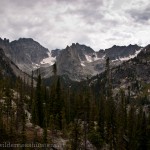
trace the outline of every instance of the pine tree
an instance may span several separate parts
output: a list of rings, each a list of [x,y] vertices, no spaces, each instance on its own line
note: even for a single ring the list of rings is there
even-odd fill
[[[8,86],[7,84],[5,91],[6,101],[5,99],[6,103],[6,107],[7,117],[7,129],[10,133],[10,126],[11,128],[10,123],[10,117],[12,109],[12,93],[9,87]]]
[[[30,101],[29,106],[30,110],[32,110],[33,104],[34,90],[34,85],[33,76],[33,72],[32,70],[31,80],[31,84],[30,97]]]
[[[34,106],[33,111],[33,117],[32,115],[33,119],[34,124],[36,124],[42,127],[43,127],[43,99],[42,88],[41,77],[39,74],[36,88],[36,96],[33,106]]]
[[[80,121],[77,119],[76,119],[72,125],[71,128],[71,133],[70,137],[71,149],[73,150],[77,150],[81,148],[81,136],[82,134]]]
[[[134,149],[132,150],[136,149],[136,126],[135,128],[136,124],[135,125],[136,121],[135,118],[136,120],[135,111],[135,106],[134,105],[130,105],[130,111],[129,109],[127,124],[128,122],[127,127],[127,131],[128,131],[127,135],[129,140],[127,141],[129,141],[128,144],[128,149]],[[134,121],[134,125],[133,123]]]
[[[57,74],[57,66],[56,61],[53,65],[53,71],[55,77]]]
[[[127,127],[127,123],[126,119],[127,121],[126,108],[126,101],[125,94],[123,90],[120,90],[118,102],[117,115],[116,121],[117,123],[117,149],[120,150],[118,149],[125,150],[127,146],[126,144],[127,144],[126,138],[127,140],[126,133]]]
[[[3,112],[2,107],[1,105],[0,107],[0,134],[1,132],[0,137],[0,141],[2,141],[3,137],[3,129],[4,131],[3,119],[2,110]]]
[[[62,120],[62,131],[65,132],[67,127],[66,117],[65,108],[63,107],[61,114],[62,118],[61,116]]]
[[[55,123],[57,124],[57,128],[60,129],[62,129],[62,116],[61,114],[63,106],[63,100],[61,90],[60,82],[60,78],[58,76],[55,89],[53,94],[54,94],[52,98],[51,98],[52,100],[52,104],[51,102],[52,108],[51,106],[53,116],[54,116]]]
[[[26,102],[24,102],[25,98],[24,92],[25,90],[25,79],[23,83],[21,80],[20,85],[19,96],[20,94],[18,106],[19,106],[19,111],[20,117],[19,115],[20,120],[21,132],[21,139],[20,140],[22,141],[19,141],[23,144],[27,143],[26,142],[26,138],[25,127],[26,122],[25,113],[24,103]],[[23,150],[26,148],[24,147],[22,147]]]
[[[143,112],[142,115],[141,123],[139,135],[138,137],[139,137],[138,143],[139,147],[138,145],[138,150],[148,150],[148,141],[147,130],[147,126],[145,112]]]
[[[44,125],[43,138],[43,143],[47,143],[47,112],[46,103],[42,104],[44,105],[43,109],[44,107],[44,113],[45,111],[44,116]]]
[[[105,118],[104,120],[105,114],[105,98],[103,93],[104,93],[102,89],[101,90],[99,102],[99,107],[98,122],[98,127],[100,135],[102,138],[103,139],[104,139],[104,135],[105,131],[104,132],[105,122],[104,123]]]
[[[106,61],[106,68],[105,72],[106,76],[105,83],[106,81],[105,85],[106,84],[105,88],[106,92],[106,107],[105,111],[106,123],[106,137],[107,141],[110,146],[110,149],[116,149],[116,139],[115,135],[116,125],[116,109],[115,104],[112,93],[112,88],[111,73],[110,69],[109,58],[107,58]]]

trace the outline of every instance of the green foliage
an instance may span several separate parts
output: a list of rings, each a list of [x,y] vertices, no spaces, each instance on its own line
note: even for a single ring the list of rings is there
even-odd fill
[[[82,136],[81,124],[80,120],[76,120],[71,124],[70,125],[70,133],[69,140],[70,138],[69,142],[70,140],[70,146],[72,150],[76,150],[81,148],[81,142],[82,138],[81,140]]]
[[[41,80],[41,76],[39,74],[36,87],[36,96],[33,103],[32,118],[34,124],[38,124],[39,126],[43,127],[43,115],[44,117],[43,110],[43,102],[44,104],[43,97],[43,93]]]
[[[93,129],[93,130],[89,132],[88,137],[89,140],[95,147],[100,148],[102,147],[104,143],[104,139],[100,136],[99,132]]]
[[[113,95],[112,80],[109,59],[106,60],[106,70],[104,74],[106,76],[102,79],[98,80],[97,89],[96,93],[87,82],[77,89],[78,87],[73,87],[69,85],[67,87],[62,84],[59,76],[57,76],[57,68],[54,68],[54,72],[55,76],[52,81],[51,86],[47,87],[43,84],[40,74],[38,77],[36,86],[34,88],[33,79],[29,87],[19,78],[14,82],[10,79],[0,78],[0,99],[4,100],[4,104],[0,102],[0,140],[13,141],[11,134],[17,137],[16,140],[25,143],[29,140],[26,136],[26,120],[24,108],[26,103],[26,109],[30,112],[32,112],[32,122],[34,126],[39,125],[45,130],[39,141],[39,136],[36,131],[31,141],[37,141],[45,143],[50,142],[50,138],[58,137],[58,135],[69,139],[68,145],[68,149],[76,150],[82,148],[86,149],[88,146],[86,142],[89,141],[98,149],[105,147],[106,144],[109,149],[124,150],[128,149],[131,150],[139,150],[143,149],[148,150],[150,141],[150,114],[149,117],[147,111],[143,111],[144,106],[149,104],[148,101],[149,99],[148,94],[149,84],[143,85],[134,77],[135,83],[136,84],[130,85],[126,91],[122,90],[119,91],[116,96]],[[133,88],[136,92],[136,97],[132,98],[132,92]],[[17,96],[15,99],[13,91],[17,91]],[[12,108],[12,102],[16,104],[16,108]],[[140,89],[144,93],[138,92]],[[50,133],[46,131],[50,129]]]

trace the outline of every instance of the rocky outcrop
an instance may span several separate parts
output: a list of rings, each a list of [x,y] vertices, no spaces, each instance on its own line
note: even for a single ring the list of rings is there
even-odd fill
[[[13,65],[13,63],[6,57],[4,52],[3,49],[0,48],[0,74],[3,76],[10,76],[15,77],[15,72],[14,74],[12,67],[11,69],[11,65]]]
[[[0,39],[0,47],[2,47],[3,48],[5,53],[20,69],[29,74],[30,74],[32,70],[36,70],[34,71],[37,72],[36,69],[40,70],[41,74],[43,78],[47,78],[53,75],[52,69],[52,65],[56,62],[57,66],[57,71],[58,75],[67,75],[70,79],[79,81],[100,73],[104,71],[105,67],[105,60],[108,56],[110,58],[112,67],[116,66],[122,63],[123,62],[135,57],[140,51],[141,47],[137,45],[122,46],[118,46],[114,45],[114,46],[108,49],[102,50],[96,52],[91,48],[85,45],[81,45],[78,43],[74,43],[70,46],[67,46],[65,49],[61,50],[58,49],[50,51],[42,46],[37,42],[30,38],[19,38],[21,39],[15,41],[9,42],[9,40],[5,39],[4,40]]]
[[[6,77],[16,78],[18,77],[22,78],[24,81],[29,83],[31,80],[30,76],[23,72],[9,59],[5,54],[3,50],[3,49],[0,48],[0,77],[3,77],[1,78]]]
[[[40,45],[40,44],[32,39],[28,39],[22,38],[16,41],[11,42],[11,44],[10,44],[14,54],[18,54],[12,57],[14,58],[15,56],[19,58],[15,58],[18,64],[19,63],[23,63],[27,64],[28,63],[33,63],[31,62],[38,64],[42,61],[44,57],[45,58],[49,56],[48,55],[49,50]]]
[[[150,82],[150,45],[146,46],[147,47],[142,48],[141,52],[136,57],[125,62],[124,62],[116,67],[112,68],[111,73],[112,80],[112,84],[114,89],[117,88],[122,88],[128,90],[128,88],[129,86],[132,90],[140,87],[145,84],[149,84]],[[89,84],[98,84],[99,80],[103,79],[105,76],[105,74],[101,74],[98,76],[92,77]],[[111,65],[111,62],[110,63]]]
[[[39,43],[30,38],[20,38],[20,39],[15,41],[9,42],[9,40],[5,39],[4,40],[0,39],[0,47],[3,48],[6,55],[22,70],[28,73],[31,73],[32,70],[38,67],[39,67],[40,63],[43,59],[48,57],[48,52],[50,51],[39,44]]]
[[[112,48],[104,50],[100,50],[99,52],[96,52],[91,48],[84,45],[81,45],[77,43],[75,44],[73,43],[70,47],[68,46],[63,50],[61,52],[58,56],[56,61],[58,66],[58,74],[61,75],[65,74],[69,76],[71,79],[78,80],[85,79],[92,76],[100,73],[104,71],[105,67],[105,59],[108,57],[110,57],[112,67],[116,66],[122,63],[122,60],[119,59],[123,58],[130,59],[129,55],[130,56],[134,56],[135,55],[137,51],[141,49],[142,48],[136,45],[122,46],[113,46]]]
[[[140,49],[141,47],[137,45],[131,45],[131,44],[127,46],[118,46],[114,45],[114,46],[108,49],[102,50],[101,50],[98,52],[97,53],[99,57],[101,57],[105,55],[106,58],[109,57],[111,61],[112,60],[115,60],[121,58],[130,57],[128,56],[133,55],[137,52],[136,51]]]
[[[148,83],[150,83],[150,77],[149,79],[150,71],[150,45],[149,45],[145,47],[141,50],[141,52],[137,55],[138,56],[134,58],[126,62],[125,62],[121,65],[113,69],[112,73],[113,79],[114,77],[114,82],[119,83],[124,79],[128,80],[131,79],[131,80],[134,79],[134,80],[136,79],[143,82]]]
[[[60,54],[61,50],[59,49],[54,49],[56,50],[51,50],[51,55],[52,57],[56,57]]]
[[[57,63],[58,73],[59,75],[66,74],[72,79],[74,78],[75,79],[79,79],[79,76],[82,76],[82,67],[80,63],[80,55],[81,57],[85,55],[81,55],[83,54],[79,52],[81,51],[78,51],[78,49],[75,49],[75,45],[70,46],[72,47],[67,46],[66,49],[62,50],[61,54],[57,57]],[[84,59],[86,58],[81,58]]]
[[[100,50],[99,52],[96,52],[91,48],[84,45],[81,45],[77,43],[73,43],[71,46],[67,46],[65,49],[61,50],[56,50],[56,52],[52,51],[51,52],[52,55],[56,57],[57,70],[58,75],[67,75],[70,79],[74,80],[79,81],[100,73],[104,71],[105,67],[105,59],[110,56],[111,63],[111,67],[113,67],[121,64],[124,60],[128,60],[131,58],[135,57],[137,54],[137,52],[140,52],[141,47],[137,46],[138,45],[120,46],[113,46],[112,48],[104,50]],[[44,78],[46,77],[46,78],[52,75],[52,67],[42,67],[40,72],[41,72]]]

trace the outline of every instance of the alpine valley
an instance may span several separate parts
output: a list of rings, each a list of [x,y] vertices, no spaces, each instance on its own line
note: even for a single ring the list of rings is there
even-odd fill
[[[21,143],[16,147],[12,146],[11,149],[33,149],[34,144],[39,144],[42,148],[37,149],[72,150],[146,150],[150,149],[150,45],[143,47],[137,45],[119,46],[115,45],[107,49],[101,49],[95,52],[91,47],[77,43],[74,43],[62,49],[49,50],[37,42],[30,38],[22,38],[11,42],[7,39],[0,39],[0,142],[0,147],[4,148],[13,143]],[[27,147],[24,145],[33,143]]]

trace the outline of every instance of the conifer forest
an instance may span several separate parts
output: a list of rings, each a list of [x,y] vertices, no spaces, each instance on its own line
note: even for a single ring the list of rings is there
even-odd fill
[[[107,58],[106,61],[104,74],[95,76],[97,79],[96,84],[90,85],[90,79],[77,83],[64,83],[61,77],[57,75],[57,64],[53,64],[53,75],[48,83],[47,83],[41,78],[40,71],[37,78],[33,77],[33,72],[30,80],[28,81],[23,78],[9,77],[4,77],[0,71],[0,138],[1,144],[8,143],[13,143],[28,144],[32,143],[37,144],[49,144],[49,147],[40,147],[33,148],[27,146],[11,148],[12,149],[47,149],[82,150],[94,149],[101,150],[150,150],[150,116],[148,107],[150,103],[149,98],[146,92],[141,95],[138,94],[145,85],[142,85],[138,82],[131,87],[129,86],[126,91],[120,87],[116,93],[114,92],[113,77],[111,73],[109,58]],[[136,89],[137,96],[133,97],[131,93]]]

